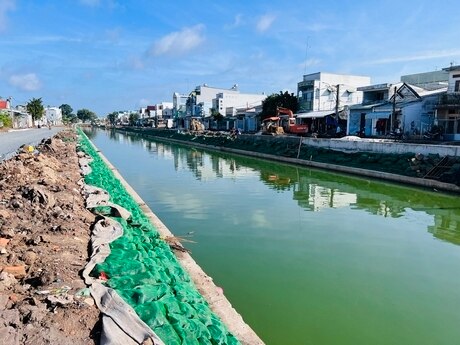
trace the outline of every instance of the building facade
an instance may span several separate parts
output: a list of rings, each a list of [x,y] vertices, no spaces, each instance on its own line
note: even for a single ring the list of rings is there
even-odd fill
[[[232,93],[224,92],[216,94],[216,95],[212,102],[212,108],[219,112],[222,116],[235,116],[237,113],[237,109],[247,108],[248,109],[258,106],[262,105],[263,100],[265,100],[266,96],[265,94],[249,94],[230,92]]]
[[[186,105],[186,112],[187,116],[194,117],[198,117],[202,118],[207,117],[211,115],[211,110],[213,107],[213,99],[215,99],[217,94],[221,93],[232,94],[239,94],[238,87],[239,86],[235,85],[229,89],[210,87],[206,84],[202,84],[204,85],[197,86],[194,91],[192,91],[188,97]]]
[[[331,110],[335,110],[337,106],[341,108],[362,102],[362,93],[356,89],[359,87],[370,85],[371,80],[370,77],[365,76],[347,75],[319,72],[311,74],[304,75],[302,81],[298,83],[297,91],[297,95],[299,103],[299,113]]]
[[[437,71],[427,72],[401,76],[401,82],[415,86],[420,87],[426,90],[433,90],[440,89],[444,88],[448,86],[449,73],[444,70]]]
[[[350,107],[350,114],[348,123],[347,134],[351,135],[378,136],[383,136],[393,132],[404,134],[408,136],[420,136],[431,128],[434,122],[435,107],[439,96],[446,92],[447,87],[429,90],[405,83],[399,83],[395,84],[381,84],[360,88],[363,93],[363,103]]]
[[[443,135],[445,140],[460,140],[460,65],[452,66],[442,69],[448,73],[448,84],[447,93],[441,96],[436,107],[436,124],[442,128]]]
[[[46,107],[45,110],[45,115],[46,123],[50,125],[57,126],[62,125],[62,111],[60,108],[56,107]]]

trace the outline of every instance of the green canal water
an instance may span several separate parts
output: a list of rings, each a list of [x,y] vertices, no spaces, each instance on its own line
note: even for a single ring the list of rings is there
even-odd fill
[[[223,288],[227,297],[247,322],[267,344],[339,344],[354,345],[383,344],[451,345],[460,344],[460,198],[443,194],[376,181],[196,149],[161,143],[113,132],[95,130],[86,132],[90,138],[176,236],[193,241],[184,243],[200,266]]]

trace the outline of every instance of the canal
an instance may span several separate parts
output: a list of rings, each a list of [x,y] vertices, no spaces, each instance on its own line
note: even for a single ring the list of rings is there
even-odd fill
[[[210,275],[247,322],[267,344],[383,344],[459,344],[460,334],[460,198],[443,194],[376,181],[310,169],[162,143],[109,131],[87,130],[88,136],[174,234],[186,240],[184,244],[201,267]]]

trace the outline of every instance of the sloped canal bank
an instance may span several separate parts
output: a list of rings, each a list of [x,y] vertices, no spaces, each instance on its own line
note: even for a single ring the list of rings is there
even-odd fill
[[[143,202],[140,198],[88,140],[83,135],[80,140],[80,149],[91,157],[90,169],[85,176],[85,182],[93,187],[101,188],[109,194],[112,203],[122,206],[131,215],[122,217],[110,215],[123,229],[123,235],[110,243],[111,254],[103,261],[96,259],[97,264],[90,275],[106,280],[106,285],[116,291],[135,311],[144,322],[167,344],[241,344],[263,344],[235,311],[212,281],[195,263],[188,254],[181,252],[182,247],[160,221]],[[189,273],[199,286],[200,292],[210,299],[209,304],[214,308],[213,312],[190,278]],[[182,265],[186,264],[189,274],[184,270],[171,250],[170,246],[180,250],[177,254]],[[233,332],[238,335],[239,341],[228,330],[215,313],[221,316]],[[109,216],[107,206],[100,206],[98,212]]]
[[[197,243],[184,243],[200,266],[221,286],[232,304],[267,344],[385,344],[406,343],[429,344],[455,344],[459,338],[460,278],[457,274],[460,268],[460,202],[457,197],[419,189],[254,159],[167,144],[113,132],[96,131],[88,133],[93,141],[162,220],[177,235]]]

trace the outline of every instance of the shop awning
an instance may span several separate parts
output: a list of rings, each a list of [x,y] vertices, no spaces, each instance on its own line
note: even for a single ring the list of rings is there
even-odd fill
[[[387,111],[389,112],[380,111],[382,112],[374,112],[366,113],[365,117],[367,118],[365,119],[387,119],[390,117],[391,113],[391,112]]]
[[[312,112],[295,114],[295,117],[298,118],[302,119],[303,118],[321,118],[326,117],[326,116],[335,114],[335,111],[327,110],[329,111],[314,111]]]

